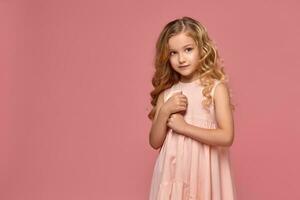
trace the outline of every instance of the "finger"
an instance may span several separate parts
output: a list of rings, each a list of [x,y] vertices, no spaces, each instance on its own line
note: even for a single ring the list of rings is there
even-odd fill
[[[183,106],[186,107],[187,105],[187,103],[183,102],[182,101],[179,105],[179,106]]]
[[[187,96],[183,94],[181,96],[182,98],[186,98],[187,100]]]
[[[185,106],[186,108],[187,104],[183,102],[178,105],[183,106]]]
[[[176,91],[178,92],[174,92],[174,94],[179,95],[183,94],[182,93],[182,91]]]
[[[187,107],[187,104],[185,103],[181,103],[180,102],[179,107]]]
[[[183,103],[187,104],[188,103],[187,99],[180,99],[180,102]]]
[[[186,99],[187,101],[187,97],[184,95],[179,95],[179,98],[182,99]]]
[[[181,100],[186,99],[184,96],[180,95],[177,97]]]
[[[181,97],[180,100],[183,101],[188,101],[188,99],[184,97]]]
[[[180,106],[179,111],[179,112],[184,111],[186,110],[186,106]]]

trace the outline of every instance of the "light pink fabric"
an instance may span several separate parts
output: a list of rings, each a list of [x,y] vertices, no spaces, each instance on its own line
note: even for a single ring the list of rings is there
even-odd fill
[[[150,193],[150,200],[236,200],[236,194],[234,184],[234,179],[230,165],[229,148],[220,146],[211,146],[197,141],[191,138],[178,134],[169,128],[166,138],[157,158],[155,164],[152,179]],[[175,92],[182,90],[184,95],[188,97],[188,104],[187,111],[184,116],[186,122],[201,127],[211,129],[217,128],[217,124],[215,118],[214,107],[212,104],[210,114],[202,107],[201,102],[203,98],[202,90],[198,80],[188,83],[179,82],[170,88],[164,91],[164,102]],[[214,95],[215,88],[220,81],[216,80],[211,94]]]

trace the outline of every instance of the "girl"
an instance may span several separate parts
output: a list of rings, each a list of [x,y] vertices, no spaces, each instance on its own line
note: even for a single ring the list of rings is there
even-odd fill
[[[218,53],[205,28],[197,21],[187,16],[170,22],[163,29],[156,44],[155,73],[152,82],[154,89],[151,93],[153,109],[147,116],[153,121],[149,136],[149,144],[155,149],[160,149],[154,168],[150,192],[150,200],[234,200],[236,197],[233,174],[231,171],[229,149],[233,142],[234,136],[234,125],[232,113],[234,107],[231,103],[229,90],[226,82],[228,78],[220,64]]]

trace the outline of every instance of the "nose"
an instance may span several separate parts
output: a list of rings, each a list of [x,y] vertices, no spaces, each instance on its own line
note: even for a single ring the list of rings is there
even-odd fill
[[[178,60],[180,64],[185,62],[185,59],[183,55],[181,54],[179,54],[178,59]]]

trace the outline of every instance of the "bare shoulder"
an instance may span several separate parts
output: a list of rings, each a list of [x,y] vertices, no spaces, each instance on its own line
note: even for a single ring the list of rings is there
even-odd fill
[[[225,127],[232,123],[233,118],[232,115],[233,114],[231,108],[230,101],[229,90],[227,84],[223,82],[221,82],[217,84],[215,90],[214,99],[215,103],[214,104],[216,116],[217,121],[221,127]]]
[[[230,98],[229,93],[229,89],[226,83],[222,82],[219,82],[216,86],[214,93],[214,96],[213,97],[216,104],[219,104],[221,102],[225,103],[229,103]]]

